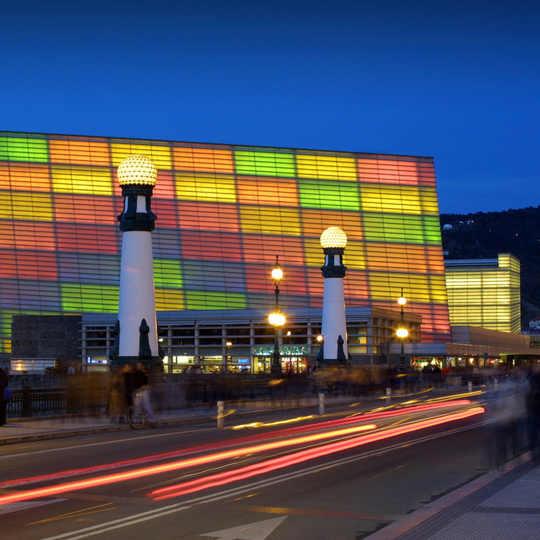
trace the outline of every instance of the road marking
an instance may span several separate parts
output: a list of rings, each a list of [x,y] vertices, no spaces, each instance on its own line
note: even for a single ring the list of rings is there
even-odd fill
[[[7,504],[3,506],[0,506],[0,515],[5,514],[16,512],[36,507],[42,506],[59,502],[65,501],[67,499],[61,498],[43,501],[27,502],[20,502]]]
[[[75,448],[81,448],[80,444],[69,446],[58,448],[52,448],[43,450],[39,450],[22,453],[5,455],[1,455],[0,459],[17,459],[22,456],[28,456],[61,451],[66,450],[71,450]],[[110,441],[106,441],[84,444],[84,448],[103,445],[114,444],[124,444],[130,442],[136,442],[140,444],[141,440],[138,436],[133,438],[123,439],[118,439]],[[162,433],[150,435],[145,434],[145,438],[155,438],[171,436],[177,436],[179,431],[173,431],[175,432]],[[211,430],[216,428],[203,428],[186,431],[182,431],[182,434],[188,434]]]
[[[253,523],[203,534],[199,536],[216,537],[220,540],[264,540],[288,517],[284,516],[279,518],[274,518]]]

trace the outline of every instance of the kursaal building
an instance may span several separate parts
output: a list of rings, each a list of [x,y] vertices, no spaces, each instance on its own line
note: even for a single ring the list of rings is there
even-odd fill
[[[131,153],[148,156],[159,170],[151,207],[158,217],[152,236],[156,311],[219,310],[269,310],[273,302],[273,283],[268,277],[277,255],[286,277],[281,283],[280,306],[284,310],[321,308],[323,296],[321,232],[334,225],[346,232],[344,296],[347,307],[396,310],[396,300],[404,290],[408,312],[421,317],[422,341],[448,342],[450,330],[433,158],[314,150],[4,132],[0,134],[0,198],[2,209],[0,236],[0,356],[8,360],[11,350],[11,320],[14,315],[116,314],[118,310],[121,240],[117,218],[122,212],[123,197],[116,176],[117,166]]]

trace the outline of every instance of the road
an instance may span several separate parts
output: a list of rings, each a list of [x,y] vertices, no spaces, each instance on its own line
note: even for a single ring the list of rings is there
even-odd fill
[[[249,540],[322,539],[357,540],[489,470],[482,413],[477,403],[466,403],[463,399],[450,402],[434,400],[368,411],[360,403],[327,416],[295,418],[284,415],[264,417],[265,423],[221,430],[207,426],[150,429],[6,446],[0,448],[0,509],[3,538],[11,540],[73,540],[82,538],[109,539],[205,539]]]

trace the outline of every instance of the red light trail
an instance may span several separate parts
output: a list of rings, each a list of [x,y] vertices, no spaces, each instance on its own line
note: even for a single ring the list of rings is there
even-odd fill
[[[320,441],[332,437],[350,436],[361,431],[377,429],[374,424],[346,427],[326,432],[303,436],[288,440],[274,441],[244,448],[237,448],[200,457],[114,474],[41,488],[13,493],[0,496],[0,505],[49,496],[124,481],[215,462],[249,454],[284,448],[288,446]],[[193,481],[194,483],[181,484],[182,489],[191,489],[185,493],[238,480],[311,459],[357,446],[418,430],[482,413],[483,409],[478,407],[461,413],[457,413],[405,426],[390,429],[386,431],[329,444],[325,446],[296,453],[286,457],[268,461],[230,472]],[[415,410],[427,410],[422,406],[399,411],[389,411],[323,423],[322,425],[304,427],[312,430],[347,423],[354,423],[364,422],[378,416],[383,417],[409,413]],[[177,496],[176,491],[174,495],[161,495],[157,498]],[[218,484],[207,485],[210,479]],[[289,432],[289,434],[297,428],[277,433]],[[436,408],[450,405],[438,404]],[[174,488],[162,488],[169,491]],[[273,434],[265,434],[266,438]]]
[[[305,450],[296,453],[255,464],[235,470],[209,476],[163,488],[153,491],[150,495],[156,500],[161,500],[179,496],[249,478],[253,476],[262,474],[341,451],[350,449],[358,446],[431,427],[483,413],[485,409],[478,407],[464,412],[452,414],[444,417],[427,420],[410,425],[390,429],[385,431],[333,443],[318,448]]]

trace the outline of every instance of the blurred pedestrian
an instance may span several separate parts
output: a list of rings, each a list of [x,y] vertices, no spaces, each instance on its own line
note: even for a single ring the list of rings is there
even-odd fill
[[[7,404],[9,400],[11,392],[8,385],[9,381],[8,376],[4,369],[0,368],[0,426],[4,426],[6,423],[6,414]]]

